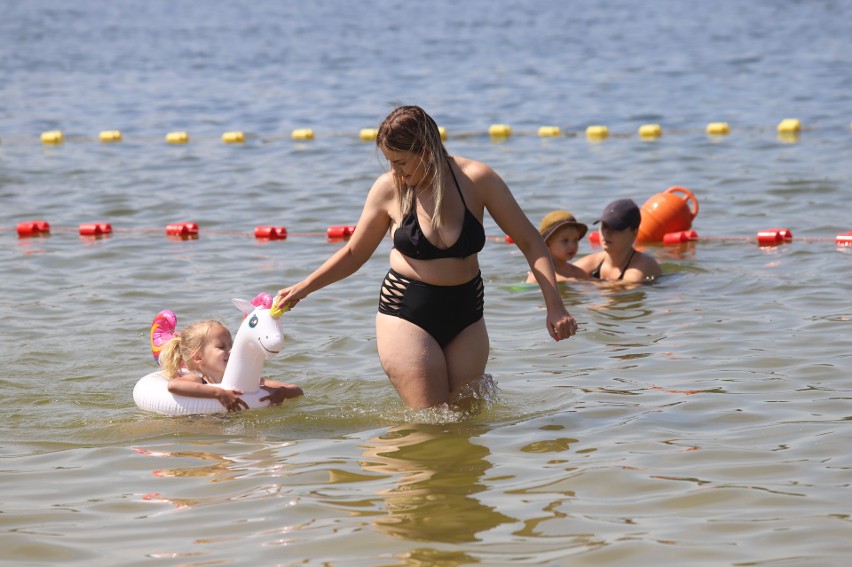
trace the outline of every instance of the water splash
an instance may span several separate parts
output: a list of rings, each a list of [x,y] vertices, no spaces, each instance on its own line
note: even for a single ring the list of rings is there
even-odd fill
[[[448,403],[425,409],[410,409],[405,411],[404,418],[406,422],[410,422],[439,424],[463,422],[489,411],[496,404],[500,401],[500,391],[497,383],[490,374],[483,374],[480,380],[472,382],[452,394],[452,398]]]

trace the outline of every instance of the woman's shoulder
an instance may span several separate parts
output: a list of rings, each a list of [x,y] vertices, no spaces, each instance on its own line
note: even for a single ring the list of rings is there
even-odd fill
[[[458,179],[459,183],[472,191],[475,196],[475,200],[468,199],[468,206],[473,206],[478,203],[489,208],[496,207],[502,203],[506,203],[508,198],[511,198],[511,192],[502,178],[489,166],[481,162],[461,157],[453,157],[463,177]]]
[[[473,182],[484,180],[493,177],[499,177],[491,167],[481,162],[460,156],[453,156],[452,159],[460,171]]]
[[[373,184],[373,188],[379,188],[387,190],[392,190],[394,185],[392,172],[385,171],[377,177]]]
[[[636,256],[639,260],[636,267],[642,271],[647,276],[655,276],[660,275],[661,271],[659,264],[653,256],[643,252],[637,252]]]
[[[392,174],[389,172],[385,172],[378,177],[373,184],[370,190],[370,197],[376,199],[383,201],[391,201],[396,199],[396,191]]]
[[[646,261],[656,262],[656,259],[650,254],[640,249],[635,249],[635,256],[640,259]]]

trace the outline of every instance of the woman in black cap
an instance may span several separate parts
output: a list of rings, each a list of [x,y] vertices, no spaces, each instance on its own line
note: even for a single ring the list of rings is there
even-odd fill
[[[653,279],[661,275],[660,266],[654,258],[636,250],[633,246],[638,234],[641,218],[640,208],[630,199],[619,199],[608,204],[600,218],[594,224],[600,223],[600,238],[603,251],[587,255],[574,263],[589,274],[590,278],[611,281],[640,282]]]

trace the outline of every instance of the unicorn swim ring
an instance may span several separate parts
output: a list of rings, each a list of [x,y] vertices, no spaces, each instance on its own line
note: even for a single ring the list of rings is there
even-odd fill
[[[232,299],[233,303],[245,316],[234,338],[232,349],[221,383],[211,385],[227,389],[242,391],[241,397],[251,409],[269,407],[269,400],[259,401],[269,393],[259,387],[265,359],[277,355],[283,344],[283,333],[280,317],[286,309],[272,306],[272,299],[269,294],[261,293],[251,302],[241,299]],[[218,400],[211,398],[197,398],[173,394],[168,391],[168,378],[159,370],[142,377],[136,384],[133,391],[134,401],[140,409],[166,415],[186,415],[226,413],[225,409]],[[153,357],[159,362],[159,355],[163,345],[174,336],[177,320],[173,311],[163,310],[154,318],[151,329],[150,338]]]

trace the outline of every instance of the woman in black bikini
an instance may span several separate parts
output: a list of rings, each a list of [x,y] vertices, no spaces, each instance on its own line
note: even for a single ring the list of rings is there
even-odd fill
[[[547,309],[546,327],[556,341],[576,334],[577,324],[566,310],[558,290],[552,260],[540,235],[524,214],[505,183],[488,165],[446,153],[436,122],[418,106],[405,106],[395,109],[380,125],[376,144],[390,164],[390,171],[380,176],[371,188],[354,234],[341,249],[303,281],[279,291],[274,303],[293,307],[310,293],[353,274],[367,261],[390,230],[395,245],[390,254],[390,268],[381,286],[376,324],[377,344],[381,364],[405,404],[412,408],[425,408],[462,400],[482,381],[490,347],[483,317],[484,289],[477,258],[486,241],[482,221],[485,209],[525,255],[543,293]]]
[[[638,282],[652,279],[661,275],[660,267],[654,258],[635,249],[633,245],[637,237],[641,218],[641,211],[631,199],[620,199],[608,204],[599,220],[594,222],[601,225],[600,232],[603,251],[587,255],[573,263],[589,274],[591,279],[631,282]]]

